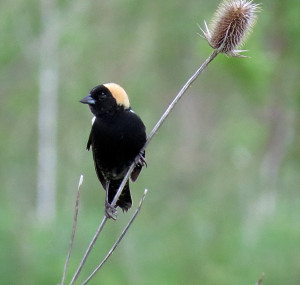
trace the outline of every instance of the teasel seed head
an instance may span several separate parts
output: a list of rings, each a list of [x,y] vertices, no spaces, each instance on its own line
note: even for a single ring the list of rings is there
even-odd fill
[[[219,6],[211,22],[210,30],[204,20],[205,27],[205,31],[201,29],[203,35],[211,47],[220,52],[230,56],[245,57],[239,53],[245,50],[242,50],[235,49],[242,46],[247,37],[252,30],[257,18],[257,13],[260,9],[260,5],[252,2],[254,1],[240,0],[224,0]]]

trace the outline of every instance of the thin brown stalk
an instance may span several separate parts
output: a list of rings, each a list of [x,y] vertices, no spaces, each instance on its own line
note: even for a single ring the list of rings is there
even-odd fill
[[[226,53],[233,56],[243,57],[245,56],[240,55],[241,50],[233,50],[236,46],[242,43],[242,36],[234,40],[235,44],[228,45],[228,42],[231,42],[230,36],[238,36],[238,31],[243,30],[242,34],[245,35],[250,33],[251,29],[255,22],[256,18],[256,12],[259,11],[259,5],[253,4],[252,5],[252,1],[244,1],[236,2],[232,1],[225,5],[225,8],[223,12],[219,12],[219,14],[226,13],[228,9],[231,10],[237,5],[239,9],[246,10],[248,14],[239,13],[234,19],[229,19],[232,21],[236,20],[236,18],[240,19],[239,24],[235,25],[236,29],[229,35],[229,26],[221,36],[220,44],[215,46],[210,44],[214,49],[213,53],[209,56],[190,78],[188,80],[175,97],[161,117],[150,133],[144,146],[141,151],[145,150],[148,145],[158,130],[164,122],[170,113],[191,85],[204,70],[213,59],[220,53]],[[132,171],[134,167],[134,162],[129,169],[120,186],[116,194],[112,203],[112,206],[114,206],[118,200],[126,183],[129,178]],[[204,37],[210,42],[209,38],[210,32],[205,22],[206,32],[201,29]],[[248,25],[242,27],[243,19],[244,16],[250,18]],[[224,50],[225,45],[229,46]],[[221,19],[218,21],[223,24]],[[214,31],[213,37],[215,33]]]
[[[213,29],[213,33],[211,34],[206,24],[206,31],[202,30],[203,35],[209,43],[214,48],[213,52],[187,81],[165,111],[150,133],[144,146],[141,150],[142,151],[146,149],[152,139],[173,109],[191,85],[204,70],[213,59],[220,53],[225,53],[232,56],[240,56],[240,50],[234,50],[242,41],[242,37],[238,37],[237,32],[242,31],[244,35],[251,30],[251,25],[245,26],[234,26],[236,29],[229,29],[232,27],[232,23],[240,25],[245,22],[242,18],[246,16],[242,13],[228,13],[237,7],[241,10],[246,10],[248,19],[252,20],[253,24],[256,18],[255,14],[258,10],[258,5],[254,4],[250,1],[243,0],[238,2],[232,1],[227,3],[220,13],[225,13],[230,14],[230,25],[221,33],[216,33],[217,30]],[[85,253],[83,258],[78,267],[70,283],[70,285],[74,284],[84,265],[87,258],[104,226],[108,218],[104,216],[92,240]],[[112,253],[123,237],[134,220],[139,211],[141,204],[145,197],[145,193],[138,208],[133,217],[128,224],[117,241],[104,259],[92,274],[87,279],[84,284],[86,284],[103,265]],[[114,208],[135,166],[135,162],[133,162],[125,176],[111,204]],[[211,36],[219,35],[216,45],[212,44]],[[218,24],[224,18],[220,16],[220,20],[218,17]],[[262,282],[262,278],[255,284],[258,285]],[[229,43],[226,47],[224,46]],[[139,158],[138,156],[135,161]]]
[[[218,54],[220,50],[214,50],[213,52],[203,63],[188,80],[178,93],[170,104],[165,111],[159,120],[150,133],[144,146],[141,151],[145,150],[154,136],[162,125],[170,113],[191,85],[204,70],[208,65]],[[104,216],[100,225],[85,253],[83,258],[78,267],[69,285],[73,285],[81,271],[84,265],[86,260],[92,249],[108,218]],[[135,166],[135,162],[132,163],[123,180],[119,187],[119,188],[111,204],[112,208],[115,206],[124,188],[129,177]]]
[[[218,55],[219,51],[217,49],[213,51],[213,52],[203,63],[188,80],[178,93],[173,100],[169,105],[163,114],[150,133],[144,146],[141,151],[145,150],[154,136],[165,121],[168,116],[173,109],[191,85],[204,70],[213,59]],[[112,206],[116,206],[115,205],[119,198],[126,183],[129,178],[131,173],[134,169],[135,163],[132,163],[119,188],[112,202]]]
[[[73,244],[76,230],[78,217],[78,213],[80,196],[81,187],[83,183],[83,175],[80,175],[80,176],[77,193],[75,207],[75,211],[74,215],[72,231],[69,247],[65,264],[64,269],[61,285],[63,285],[65,284],[65,280],[68,268],[68,266],[72,249]]]
[[[256,285],[260,285],[262,282],[264,278],[264,274],[263,273],[259,280],[254,284]]]
[[[70,283],[70,285],[74,284],[74,283],[77,279],[85,263],[87,258],[96,242],[107,220],[107,218],[104,214],[104,216],[95,234],[86,251],[83,258],[80,263]]]
[[[144,192],[144,193],[135,212],[130,220],[126,226],[123,230],[121,234],[116,241],[109,251],[105,257],[101,262],[91,274],[82,284],[83,285],[87,284],[101,268],[106,262],[111,255],[119,244],[125,235],[131,225],[137,216],[142,206],[144,200],[146,196],[148,190],[146,188]]]
[[[226,53],[233,56],[239,56],[239,50],[232,50],[237,44],[231,47],[231,50],[229,51],[223,49],[227,40],[228,36],[228,29],[221,39],[223,39],[217,47],[215,47],[213,52],[203,63],[188,80],[181,89],[167,108],[159,120],[150,133],[144,146],[140,151],[144,151],[154,136],[165,121],[168,116],[173,109],[188,89],[192,84],[204,70],[213,59],[220,53]],[[84,282],[83,284],[87,284],[106,262],[120,242],[133,222],[139,212],[145,197],[147,191],[146,189],[138,207],[133,216],[127,225],[124,229],[122,233],[103,260],[92,273]],[[77,279],[85,263],[87,258],[91,251],[103,228],[108,218],[105,215],[102,220],[96,232],[85,253],[83,258],[78,267],[69,285],[73,285]],[[135,162],[133,162],[127,172],[111,204],[114,208],[135,166]],[[206,31],[202,31],[205,38],[209,41],[211,35],[205,22]],[[70,253],[69,251],[62,284],[64,284],[65,276]],[[255,285],[260,285],[264,277],[262,276]],[[242,2],[240,3],[250,5],[252,2]],[[72,239],[74,239],[74,236],[71,240],[71,244],[73,243]],[[138,156],[135,161],[140,157]],[[254,11],[256,6],[254,5]]]

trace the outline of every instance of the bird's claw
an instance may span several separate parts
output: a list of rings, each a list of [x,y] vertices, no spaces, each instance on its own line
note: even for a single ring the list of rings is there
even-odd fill
[[[107,202],[105,204],[105,214],[107,218],[115,220],[117,219],[118,212],[117,209]]]
[[[145,157],[144,158],[145,152],[140,152],[135,161],[135,164],[138,166],[142,166],[140,167],[146,166],[147,168],[147,163]]]

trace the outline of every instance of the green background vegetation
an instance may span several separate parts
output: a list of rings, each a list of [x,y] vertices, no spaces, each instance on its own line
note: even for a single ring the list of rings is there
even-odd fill
[[[300,151],[299,136],[300,79],[299,59],[300,41],[299,0],[265,0],[254,31],[244,47],[251,58],[245,59],[229,58],[221,54],[191,87],[147,149],[148,168],[143,170],[138,181],[131,186],[135,208],[145,187],[149,189],[142,211],[119,247],[91,284],[253,284],[265,272],[264,285],[300,284]],[[3,0],[0,11],[0,128],[1,132],[0,173],[0,284],[56,284],[60,282],[71,231],[77,184],[81,172],[85,177],[81,195],[78,228],[70,263],[69,278],[76,268],[103,215],[104,194],[94,172],[91,153],[85,151],[90,125],[91,115],[87,107],[77,103],[92,87],[100,83],[116,82],[122,85],[129,95],[133,109],[141,116],[149,132],[171,100],[188,78],[212,51],[206,42],[196,34],[200,31],[196,25],[210,20],[220,1],[139,1],[135,0],[111,1],[60,1],[56,3],[59,15],[59,40],[57,53],[59,64],[58,132],[57,193],[56,218],[50,223],[42,223],[36,215],[37,200],[38,98],[39,91],[40,39],[43,32],[39,0]],[[79,278],[82,282],[104,256],[133,212],[120,213],[117,222],[109,222]]]

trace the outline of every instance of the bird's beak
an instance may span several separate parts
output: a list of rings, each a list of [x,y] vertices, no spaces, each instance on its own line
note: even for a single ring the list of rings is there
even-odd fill
[[[81,103],[86,104],[92,105],[95,104],[95,100],[92,98],[90,94],[88,94],[88,95],[84,97],[84,98],[80,100]]]

